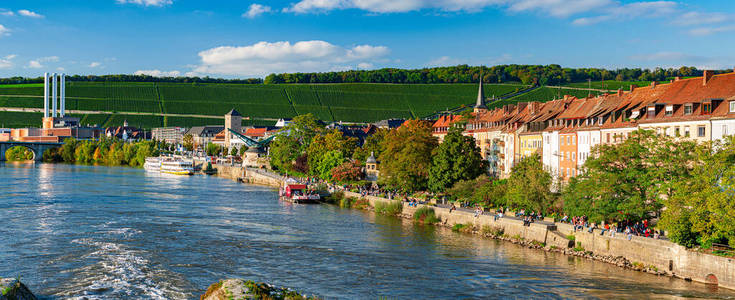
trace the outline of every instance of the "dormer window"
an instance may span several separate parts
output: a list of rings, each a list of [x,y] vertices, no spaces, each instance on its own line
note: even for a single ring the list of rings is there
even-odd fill
[[[598,125],[602,125],[603,123],[603,116],[599,116],[598,119]]]
[[[684,107],[684,115],[691,115],[693,111],[693,105],[691,104],[686,104]]]
[[[729,104],[729,112],[731,113],[735,113],[735,101],[730,101]]]
[[[672,116],[673,114],[673,105],[667,105],[665,108],[665,116]]]
[[[655,117],[656,113],[656,111],[655,106],[649,106],[647,109],[647,118],[651,119]]]
[[[703,104],[702,113],[703,115],[707,115],[711,114],[712,110],[712,104],[710,103],[705,103]]]

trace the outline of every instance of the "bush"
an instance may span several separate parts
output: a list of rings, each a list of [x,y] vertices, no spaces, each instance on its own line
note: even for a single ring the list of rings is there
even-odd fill
[[[504,228],[497,226],[483,225],[481,231],[483,235],[502,236],[504,233]]]
[[[370,204],[368,200],[363,198],[358,198],[360,199],[355,199],[353,203],[352,201],[352,208],[357,209],[366,209],[370,207]]]
[[[440,219],[436,216],[434,210],[431,208],[424,206],[422,206],[415,211],[414,216],[414,221],[420,223],[431,225],[432,224],[439,223]]]
[[[452,231],[466,233],[472,233],[474,230],[474,225],[471,223],[462,224],[458,223],[459,224],[455,224],[452,228]]]
[[[340,204],[340,202],[344,197],[344,193],[341,191],[337,191],[325,197],[324,198],[324,202],[331,204],[336,204],[334,205]]]
[[[684,216],[677,218],[672,218],[670,222],[667,227],[668,231],[668,236],[671,241],[683,246],[690,248],[697,246],[699,244],[698,240],[699,236],[698,234],[692,231],[693,224],[691,222],[689,216],[685,214]]]
[[[574,235],[567,235],[567,236],[566,238],[571,241],[575,241],[575,239],[576,239]]]
[[[340,199],[339,204],[340,207],[345,208],[351,208],[353,204],[357,199],[358,198],[352,197],[346,197],[348,198],[344,198]]]
[[[391,201],[387,203],[385,202],[380,201],[376,201],[375,204],[375,212],[387,215],[391,215],[396,216],[401,214],[402,213],[403,205],[400,201]]]
[[[574,251],[579,252],[584,252],[586,248],[582,247],[581,242],[577,242],[576,245],[577,246],[573,248]]]

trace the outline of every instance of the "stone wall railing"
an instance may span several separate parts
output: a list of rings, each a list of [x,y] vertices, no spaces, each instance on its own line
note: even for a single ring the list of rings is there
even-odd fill
[[[480,229],[484,226],[490,226],[503,229],[503,233],[511,237],[515,236],[527,240],[536,241],[548,245],[563,248],[579,246],[596,254],[612,256],[621,256],[633,262],[640,263],[647,267],[651,266],[679,277],[691,279],[698,282],[714,284],[731,289],[735,289],[735,259],[708,254],[689,250],[684,247],[665,240],[633,236],[629,241],[627,235],[618,233],[613,237],[608,234],[601,235],[599,229],[592,232],[582,231],[575,232],[570,224],[557,223],[546,225],[539,223],[533,223],[528,226],[524,226],[521,220],[510,218],[500,218],[496,220],[493,215],[480,215],[475,218],[474,213],[456,210],[451,213],[448,208],[438,207],[433,207],[436,216],[440,218],[443,225],[450,227],[456,224],[471,224]],[[399,201],[371,196],[364,197],[374,207],[376,202],[382,202]],[[403,203],[403,216],[412,217],[417,207],[409,207],[407,203]],[[344,196],[360,198],[361,194],[345,191]],[[570,244],[569,235],[574,235],[574,242]]]

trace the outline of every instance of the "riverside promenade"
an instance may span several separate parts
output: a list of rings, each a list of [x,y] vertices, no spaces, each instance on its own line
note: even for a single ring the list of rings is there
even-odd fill
[[[456,224],[471,225],[479,230],[486,226],[495,229],[501,229],[505,236],[528,242],[534,242],[543,245],[546,250],[578,248],[596,255],[618,258],[623,258],[644,269],[655,270],[660,273],[675,277],[718,286],[735,290],[735,259],[693,251],[669,241],[665,240],[634,236],[629,238],[624,234],[617,234],[613,237],[608,234],[601,235],[600,229],[596,229],[591,233],[584,230],[575,232],[571,224],[542,221],[532,223],[525,227],[522,220],[512,217],[495,218],[492,214],[483,214],[476,217],[474,212],[461,209],[450,211],[448,207],[428,206],[434,210],[436,216],[440,218],[442,226],[451,227]],[[286,178],[272,173],[255,169],[220,165],[216,167],[218,176],[246,183],[277,187],[281,186]],[[358,193],[343,191],[345,197],[364,198],[374,207],[377,202],[387,203],[398,201],[372,196],[362,196]],[[413,207],[404,202],[402,213],[403,218],[412,218],[415,211],[424,205]],[[569,239],[572,235],[574,240]]]
[[[475,217],[474,212],[459,210],[451,211],[446,207],[427,206],[434,210],[436,216],[440,218],[442,226],[451,227],[456,224],[471,225],[478,229],[488,226],[495,229],[502,229],[503,235],[526,241],[541,243],[547,249],[554,248],[563,249],[572,248],[583,249],[597,255],[625,258],[636,265],[675,277],[719,286],[730,289],[735,289],[735,263],[734,259],[689,250],[670,241],[636,236],[629,237],[624,234],[617,234],[613,237],[608,234],[601,235],[601,230],[595,229],[592,233],[585,231],[575,231],[572,225],[564,223],[540,222],[531,223],[530,226],[524,226],[523,221],[512,217],[495,218],[492,214],[485,214]],[[362,196],[357,193],[344,191],[344,197],[365,198],[373,208],[377,202],[389,203],[397,200],[393,200],[372,196]],[[413,207],[404,202],[402,216],[406,218],[412,218],[415,211],[424,205]],[[574,240],[569,239],[574,235]]]

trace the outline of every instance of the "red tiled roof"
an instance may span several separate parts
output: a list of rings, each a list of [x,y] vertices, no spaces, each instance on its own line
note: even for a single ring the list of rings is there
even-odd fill
[[[452,124],[462,119],[462,115],[444,115],[439,117],[437,121],[431,126],[435,128],[448,127]]]
[[[244,134],[245,135],[249,137],[264,137],[266,133],[269,130],[266,128],[248,128]]]

